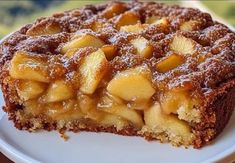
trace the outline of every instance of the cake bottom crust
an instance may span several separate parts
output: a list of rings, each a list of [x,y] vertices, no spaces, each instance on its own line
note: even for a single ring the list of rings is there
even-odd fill
[[[77,133],[82,131],[93,132],[104,132],[116,134],[126,136],[138,136],[143,137],[147,140],[149,141],[158,140],[162,143],[169,143],[169,142],[174,146],[178,147],[182,145],[186,148],[187,148],[191,145],[195,148],[200,148],[205,145],[210,143],[212,139],[214,139],[219,133],[219,132],[215,132],[212,128],[213,133],[210,138],[206,141],[205,142],[204,138],[208,137],[208,132],[210,130],[206,130],[199,133],[195,132],[195,136],[193,142],[192,140],[192,144],[184,144],[184,143],[180,141],[176,142],[169,140],[169,135],[163,132],[158,133],[148,132],[143,132],[136,130],[136,128],[132,126],[127,126],[119,130],[117,127],[113,126],[101,126],[86,124],[82,122],[69,122],[65,125],[61,125],[57,122],[53,122],[43,117],[36,117],[26,120],[22,121],[19,116],[18,111],[9,113],[9,120],[13,121],[15,127],[20,130],[25,130],[31,132],[36,132],[40,130],[44,130],[49,131],[56,130],[60,133],[62,138],[67,139],[67,138],[64,134],[68,131],[74,132]],[[229,117],[228,119],[223,123],[227,123],[229,121]],[[207,134],[203,136],[202,138],[202,134]],[[219,131],[221,132],[222,130]]]
[[[192,144],[185,144],[184,142],[180,141],[171,141],[166,133],[163,132],[155,133],[148,131],[143,132],[142,130],[138,130],[133,126],[129,125],[122,128],[123,129],[118,129],[117,127],[113,126],[102,126],[93,124],[75,121],[61,124],[58,122],[53,121],[42,116],[33,117],[25,119],[22,119],[22,117],[20,114],[19,110],[16,111],[8,113],[9,115],[9,120],[13,121],[15,127],[20,130],[25,130],[31,132],[36,132],[42,130],[50,131],[54,130],[58,131],[61,135],[62,138],[67,139],[66,132],[69,131],[76,133],[84,131],[91,132],[104,132],[116,134],[124,136],[138,136],[143,137],[147,140],[149,141],[158,140],[162,143],[169,143],[169,141],[172,145],[177,147],[182,145],[186,148],[191,145],[195,146],[194,147],[194,148],[198,148],[198,147]],[[6,110],[6,107],[4,107],[4,110]]]

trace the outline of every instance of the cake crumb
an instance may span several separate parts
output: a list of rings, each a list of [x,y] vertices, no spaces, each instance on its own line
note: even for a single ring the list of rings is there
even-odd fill
[[[66,133],[60,133],[60,137],[64,139],[64,141],[66,141],[70,138],[69,137]]]
[[[66,141],[70,138],[69,137],[66,133],[66,129],[65,128],[61,128],[63,129],[60,129],[59,134],[60,132],[60,137],[64,139],[64,141]]]

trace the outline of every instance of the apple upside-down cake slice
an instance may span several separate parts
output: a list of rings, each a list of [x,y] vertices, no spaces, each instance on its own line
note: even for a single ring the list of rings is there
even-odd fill
[[[1,66],[1,85],[6,104],[3,108],[18,129],[33,131],[40,129],[66,131],[92,131],[96,132],[105,131],[125,135],[142,136],[149,140],[156,139],[165,142],[169,142],[177,146],[181,145],[188,146],[192,145],[196,148],[202,147],[213,139],[223,130],[231,115],[235,104],[235,34],[223,24],[213,21],[210,15],[195,9],[172,6],[151,2],[111,2],[107,4],[94,6],[90,5],[80,9],[76,9],[56,14],[50,17],[41,18],[32,24],[26,25],[3,41],[0,46]]]

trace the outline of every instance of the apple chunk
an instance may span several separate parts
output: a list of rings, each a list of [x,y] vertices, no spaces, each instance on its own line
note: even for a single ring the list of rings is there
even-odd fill
[[[152,24],[157,25],[166,26],[164,27],[168,26],[169,23],[167,18],[164,17],[160,19],[155,21],[155,22]]]
[[[174,51],[175,53],[183,55],[191,55],[195,52],[195,48],[196,42],[193,40],[189,38],[187,38],[181,35],[175,35],[170,45],[170,49]]]
[[[114,16],[122,13],[127,9],[123,3],[119,2],[114,2],[116,3],[111,4],[111,6],[109,6],[104,10],[102,14],[104,17],[108,19],[113,17]]]
[[[109,93],[119,97],[127,101],[136,101],[144,99],[148,99],[155,93],[155,89],[153,88],[150,79],[149,81],[150,71],[146,66],[141,66],[139,67],[138,67],[126,70],[115,75],[115,76],[109,83],[107,87],[107,89]]]
[[[136,12],[129,11],[126,12],[121,15],[120,16],[117,21],[116,24],[117,29],[119,29],[122,27],[120,26],[132,25],[136,24],[140,21],[139,17],[140,16],[135,13]]]
[[[82,61],[82,63],[79,68],[79,72],[81,75],[81,84],[80,89],[83,93],[88,94],[93,94],[97,87],[99,83],[107,71],[108,69],[108,62],[103,51],[99,49],[95,52],[92,53],[85,57]]]
[[[91,27],[92,30],[96,32],[97,32],[102,29],[104,24],[102,22],[96,21],[94,22],[93,23]]]
[[[189,95],[187,99],[187,94],[184,92],[170,91],[166,93],[165,93],[160,96],[161,105],[163,112],[167,114],[174,113],[176,114],[178,109],[182,106],[188,106],[189,100],[190,99]]]
[[[96,108],[96,101],[91,97],[87,95],[85,95],[80,92],[79,92],[77,97],[78,101],[79,109],[80,107],[81,111],[85,116],[85,118],[88,118],[96,121],[100,121],[103,118],[104,114],[105,113],[103,113],[97,109]]]
[[[93,47],[98,48],[102,47],[105,43],[100,39],[95,36],[94,36],[90,34],[84,34],[86,35],[78,36],[74,37],[72,40],[64,45],[61,50],[61,53],[65,54],[69,49],[73,49],[76,48],[76,49],[80,48],[89,47],[89,46]]]
[[[147,28],[148,25],[146,24],[142,24],[138,23],[134,25],[130,25],[122,26],[120,29],[120,31],[125,32],[135,33],[139,33],[140,32],[146,28]]]
[[[172,115],[168,115],[163,113],[161,109],[161,107],[159,103],[155,103],[153,106],[146,110],[144,110],[144,118],[146,126],[154,132],[156,129],[156,132],[163,131],[167,134],[168,134],[170,140],[175,141],[175,137],[181,138],[182,140],[180,141],[185,141],[185,143],[189,143],[190,145],[192,138],[192,133],[191,133],[189,125],[184,121],[178,119],[176,116]]]
[[[183,57],[175,54],[173,54],[169,56],[157,63],[156,68],[158,72],[163,72],[161,73],[167,72],[175,68],[184,63],[184,61]]]
[[[127,124],[129,124],[127,120],[126,120],[120,116],[115,115],[107,113],[105,113],[105,114],[99,122],[101,125],[108,126],[115,126],[117,130],[121,130],[127,126],[129,125]]]
[[[51,83],[48,89],[46,97],[46,101],[49,102],[54,102],[66,100],[72,97],[73,95],[73,91],[71,87],[66,82],[62,80],[56,80],[55,82]]]
[[[145,21],[146,24],[152,24],[157,21],[161,19],[159,16],[149,16],[151,17],[147,17]]]
[[[20,80],[16,87],[17,92],[19,96],[22,100],[26,101],[30,99],[36,98],[41,94],[44,92],[45,88],[45,84],[40,82],[27,80]]]
[[[107,59],[110,60],[114,58],[115,56],[116,51],[117,53],[117,46],[113,45],[104,45],[101,49],[104,53]]]
[[[187,31],[191,31],[195,29],[199,23],[197,21],[193,20],[188,20],[190,21],[187,21],[181,24],[180,29],[180,30]]]
[[[11,61],[9,73],[12,78],[19,79],[32,80],[42,82],[49,82],[49,77],[47,67],[48,67],[46,63],[40,59],[32,56],[30,56],[25,52],[21,51],[17,51]]]
[[[192,98],[188,92],[183,90],[170,90],[160,95],[160,100],[161,106],[163,113],[168,114],[172,114],[170,113],[177,114],[178,114],[178,118],[189,122],[200,122],[201,115],[200,112],[197,108],[198,106],[199,100],[195,98]],[[188,88],[184,88],[182,89],[186,89]],[[181,89],[183,88],[178,88]]]
[[[37,24],[32,26],[26,33],[26,35],[33,36],[48,35],[55,34],[61,32],[60,24],[56,22],[50,22],[48,23],[47,21],[43,21]]]
[[[167,18],[166,17],[162,17],[162,18],[158,16],[151,16],[153,17],[148,17],[145,22],[147,23],[145,24],[159,25],[164,26],[168,26],[169,23]]]
[[[150,44],[149,46],[149,41],[143,37],[141,37],[131,40],[131,44],[137,49],[137,54],[143,57],[148,58],[152,55],[153,51],[153,48]]]
[[[141,128],[143,125],[144,124],[141,116],[137,111],[130,109],[126,106],[124,105],[115,105],[117,106],[113,106],[108,108],[100,108],[100,110],[107,112],[111,114],[119,116],[133,123],[136,127]]]
[[[64,55],[65,56],[69,58],[73,57],[78,50],[77,48],[70,48],[72,49],[68,49]]]

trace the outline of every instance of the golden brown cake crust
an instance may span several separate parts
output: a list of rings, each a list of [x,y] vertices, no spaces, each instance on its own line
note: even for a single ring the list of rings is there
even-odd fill
[[[33,124],[29,121],[22,123],[18,118],[17,112],[23,107],[14,101],[15,93],[5,81],[9,75],[8,64],[16,51],[22,50],[42,56],[60,55],[61,45],[69,40],[76,31],[88,33],[91,33],[104,40],[104,42],[118,46],[118,55],[110,61],[113,73],[145,63],[151,68],[156,87],[161,89],[161,85],[165,85],[163,89],[169,89],[182,86],[187,84],[191,85],[197,97],[203,100],[199,111],[203,114],[201,123],[191,123],[190,125],[197,137],[194,143],[194,147],[199,148],[213,139],[223,130],[232,114],[233,109],[235,105],[235,78],[235,34],[228,28],[224,25],[212,20],[211,16],[196,9],[184,8],[177,6],[169,6],[162,4],[150,2],[130,2],[125,4],[127,11],[133,11],[139,16],[141,21],[144,22],[146,18],[155,15],[162,17],[168,16],[169,26],[165,28],[160,26],[149,28],[141,32],[141,34],[131,34],[120,33],[113,24],[119,19],[118,15],[108,20],[103,17],[102,13],[109,4],[93,6],[92,4],[81,9],[76,9],[56,14],[50,17],[45,18],[41,18],[32,24],[26,25],[16,32],[12,34],[0,44],[0,64],[1,68],[0,79],[3,93],[6,104],[3,110],[9,114],[9,119],[13,120],[17,128],[22,129],[29,129]],[[197,44],[195,55],[206,55],[207,59],[199,63],[195,57],[187,57],[185,64],[166,73],[160,73],[155,70],[153,65],[162,60],[169,52],[169,43],[174,36],[179,34],[194,40]],[[144,59],[132,54],[135,52],[132,47],[125,43],[131,38],[137,37],[140,35],[154,42],[155,42],[153,56],[148,59]],[[98,127],[79,127],[79,123],[67,129],[75,132],[80,130],[93,131],[103,131],[116,133],[124,135],[138,135],[138,133],[130,127],[123,130],[118,131],[113,127],[106,128]],[[44,35],[34,36],[28,35],[36,28],[44,28],[48,27],[59,26],[60,32],[52,35]],[[195,20],[199,22],[193,31],[186,31],[180,30],[180,23],[190,20]],[[56,124],[42,117],[38,117],[43,124],[40,128],[48,130],[57,129]],[[105,22],[106,26],[103,30],[96,32],[89,30],[95,21]],[[145,136],[151,139],[151,135]]]

